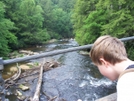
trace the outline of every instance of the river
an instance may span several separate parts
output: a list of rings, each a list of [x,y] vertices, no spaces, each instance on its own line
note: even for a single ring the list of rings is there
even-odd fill
[[[40,101],[47,101],[47,99],[45,95],[42,93],[44,92],[53,97],[56,96],[57,98],[58,99],[54,101],[76,101],[79,99],[81,99],[83,101],[94,101],[99,98],[115,92],[116,90],[116,82],[113,82],[101,75],[98,70],[96,66],[94,66],[91,60],[88,55],[83,55],[78,52],[80,51],[73,51],[75,52],[70,52],[53,56],[51,57],[46,57],[48,58],[52,58],[56,60],[60,63],[60,66],[59,67],[52,70],[44,73],[43,78],[42,88],[41,92]],[[43,52],[50,51],[58,49],[64,49],[78,46],[77,42],[73,40],[59,40],[61,41],[50,43],[51,44],[46,44],[40,47],[36,47],[28,48],[32,51],[41,53]],[[37,79],[30,83],[33,84],[32,88],[24,93],[27,96],[33,96],[35,89],[37,81]],[[42,59],[38,59],[36,60],[30,60],[33,61],[39,61]]]

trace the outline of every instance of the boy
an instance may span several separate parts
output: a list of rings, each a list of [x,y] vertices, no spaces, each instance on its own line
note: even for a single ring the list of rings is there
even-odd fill
[[[123,42],[122,42],[118,39],[114,37],[108,36],[110,35],[106,35],[98,38],[93,45],[93,46],[90,52],[90,56],[95,65],[97,66],[101,74],[112,80],[117,80],[118,78],[117,87],[117,101],[134,101],[134,70],[126,73],[122,75],[123,72],[131,69],[127,69],[133,67],[134,69],[134,61],[128,59],[125,47],[124,46]],[[119,77],[120,75],[120,79]]]

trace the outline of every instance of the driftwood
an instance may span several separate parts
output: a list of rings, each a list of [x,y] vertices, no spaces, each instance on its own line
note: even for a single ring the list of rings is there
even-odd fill
[[[5,80],[5,83],[8,83],[8,81],[14,81],[18,79],[20,79],[26,77],[33,76],[34,74],[34,76],[38,74],[39,74],[39,70],[40,66],[34,67],[30,69],[25,70],[22,74],[21,69],[18,65],[18,62],[17,64],[17,73],[15,73],[12,77]],[[49,60],[45,61],[43,68],[43,70],[44,72],[52,69],[58,67],[59,63],[55,61],[50,61],[52,60],[48,61]]]
[[[29,80],[33,80],[37,78],[39,78],[37,84],[36,90],[33,98],[30,98],[31,101],[39,101],[40,93],[41,86],[42,80],[43,71],[44,72],[50,70],[54,68],[58,67],[59,63],[55,61],[51,60],[44,60],[40,66],[32,68],[31,69],[25,70],[22,72],[20,67],[19,67],[17,62],[17,73],[15,73],[12,77],[5,80],[5,86],[6,90],[7,88],[12,86],[15,85],[17,86],[21,84],[25,84],[24,85],[28,83]],[[56,97],[49,97],[48,101],[53,101],[58,97],[54,96]],[[21,81],[22,82],[18,82],[19,79],[23,79],[19,81]]]
[[[19,53],[21,53],[31,55],[39,54],[39,53],[26,50],[20,50]]]
[[[5,88],[7,88],[12,85],[17,83],[16,82],[15,80],[16,80],[20,77],[21,73],[21,69],[18,65],[18,62],[17,64],[17,69],[18,69],[17,73],[12,76],[12,77],[5,80],[3,81],[7,84],[5,84]]]
[[[44,60],[40,68],[40,72],[38,82],[37,84],[35,93],[33,99],[30,101],[39,101],[40,93],[41,86],[43,73],[43,67],[45,63],[45,62]]]
[[[47,94],[44,92],[42,93],[47,97],[48,101],[53,101],[58,97],[56,96],[52,97]]]
[[[14,80],[18,79],[21,73],[21,69],[18,65],[18,62],[17,65],[17,69],[18,67],[17,76],[16,76],[12,79]]]

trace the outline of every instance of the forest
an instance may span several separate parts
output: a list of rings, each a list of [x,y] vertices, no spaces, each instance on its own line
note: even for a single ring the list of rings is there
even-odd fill
[[[134,28],[134,10],[133,12],[134,6],[134,2],[131,0],[0,0],[0,56],[4,58],[8,58],[8,54],[12,51],[22,48],[34,45],[38,45],[42,44],[51,39],[75,38],[79,45],[84,45],[93,43],[97,37],[108,34],[112,36],[114,36],[120,38],[131,36],[133,36]],[[125,42],[125,43],[128,54],[129,57],[134,59],[134,55],[133,51],[134,43],[133,41]]]
[[[72,33],[72,24],[70,19],[71,17],[71,10],[72,10],[75,3],[75,0],[0,0],[0,56],[4,58],[8,57],[8,55],[11,51],[30,46],[42,44],[48,40],[52,39],[56,39],[69,38],[74,36]]]
[[[77,1],[74,7],[74,12],[72,16],[73,26],[74,31],[75,35],[75,38],[80,45],[83,45],[93,43],[96,39],[97,38],[102,35],[107,35],[107,34],[115,37],[120,38],[131,36],[134,36],[134,10],[133,12],[134,6],[134,2],[131,0],[77,0]],[[125,44],[128,55],[129,58],[134,59],[134,41],[128,41],[130,42],[125,42]]]

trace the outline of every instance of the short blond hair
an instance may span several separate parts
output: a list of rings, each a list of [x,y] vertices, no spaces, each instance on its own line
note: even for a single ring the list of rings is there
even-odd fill
[[[111,35],[103,35],[105,36],[100,36],[94,43],[92,49],[91,47],[90,56],[93,62],[97,65],[97,64],[100,65],[101,65],[100,57],[101,58],[103,58],[107,61],[114,65],[115,64],[127,59],[127,55],[126,50],[124,46],[124,43],[119,40],[118,38],[110,36]]]

